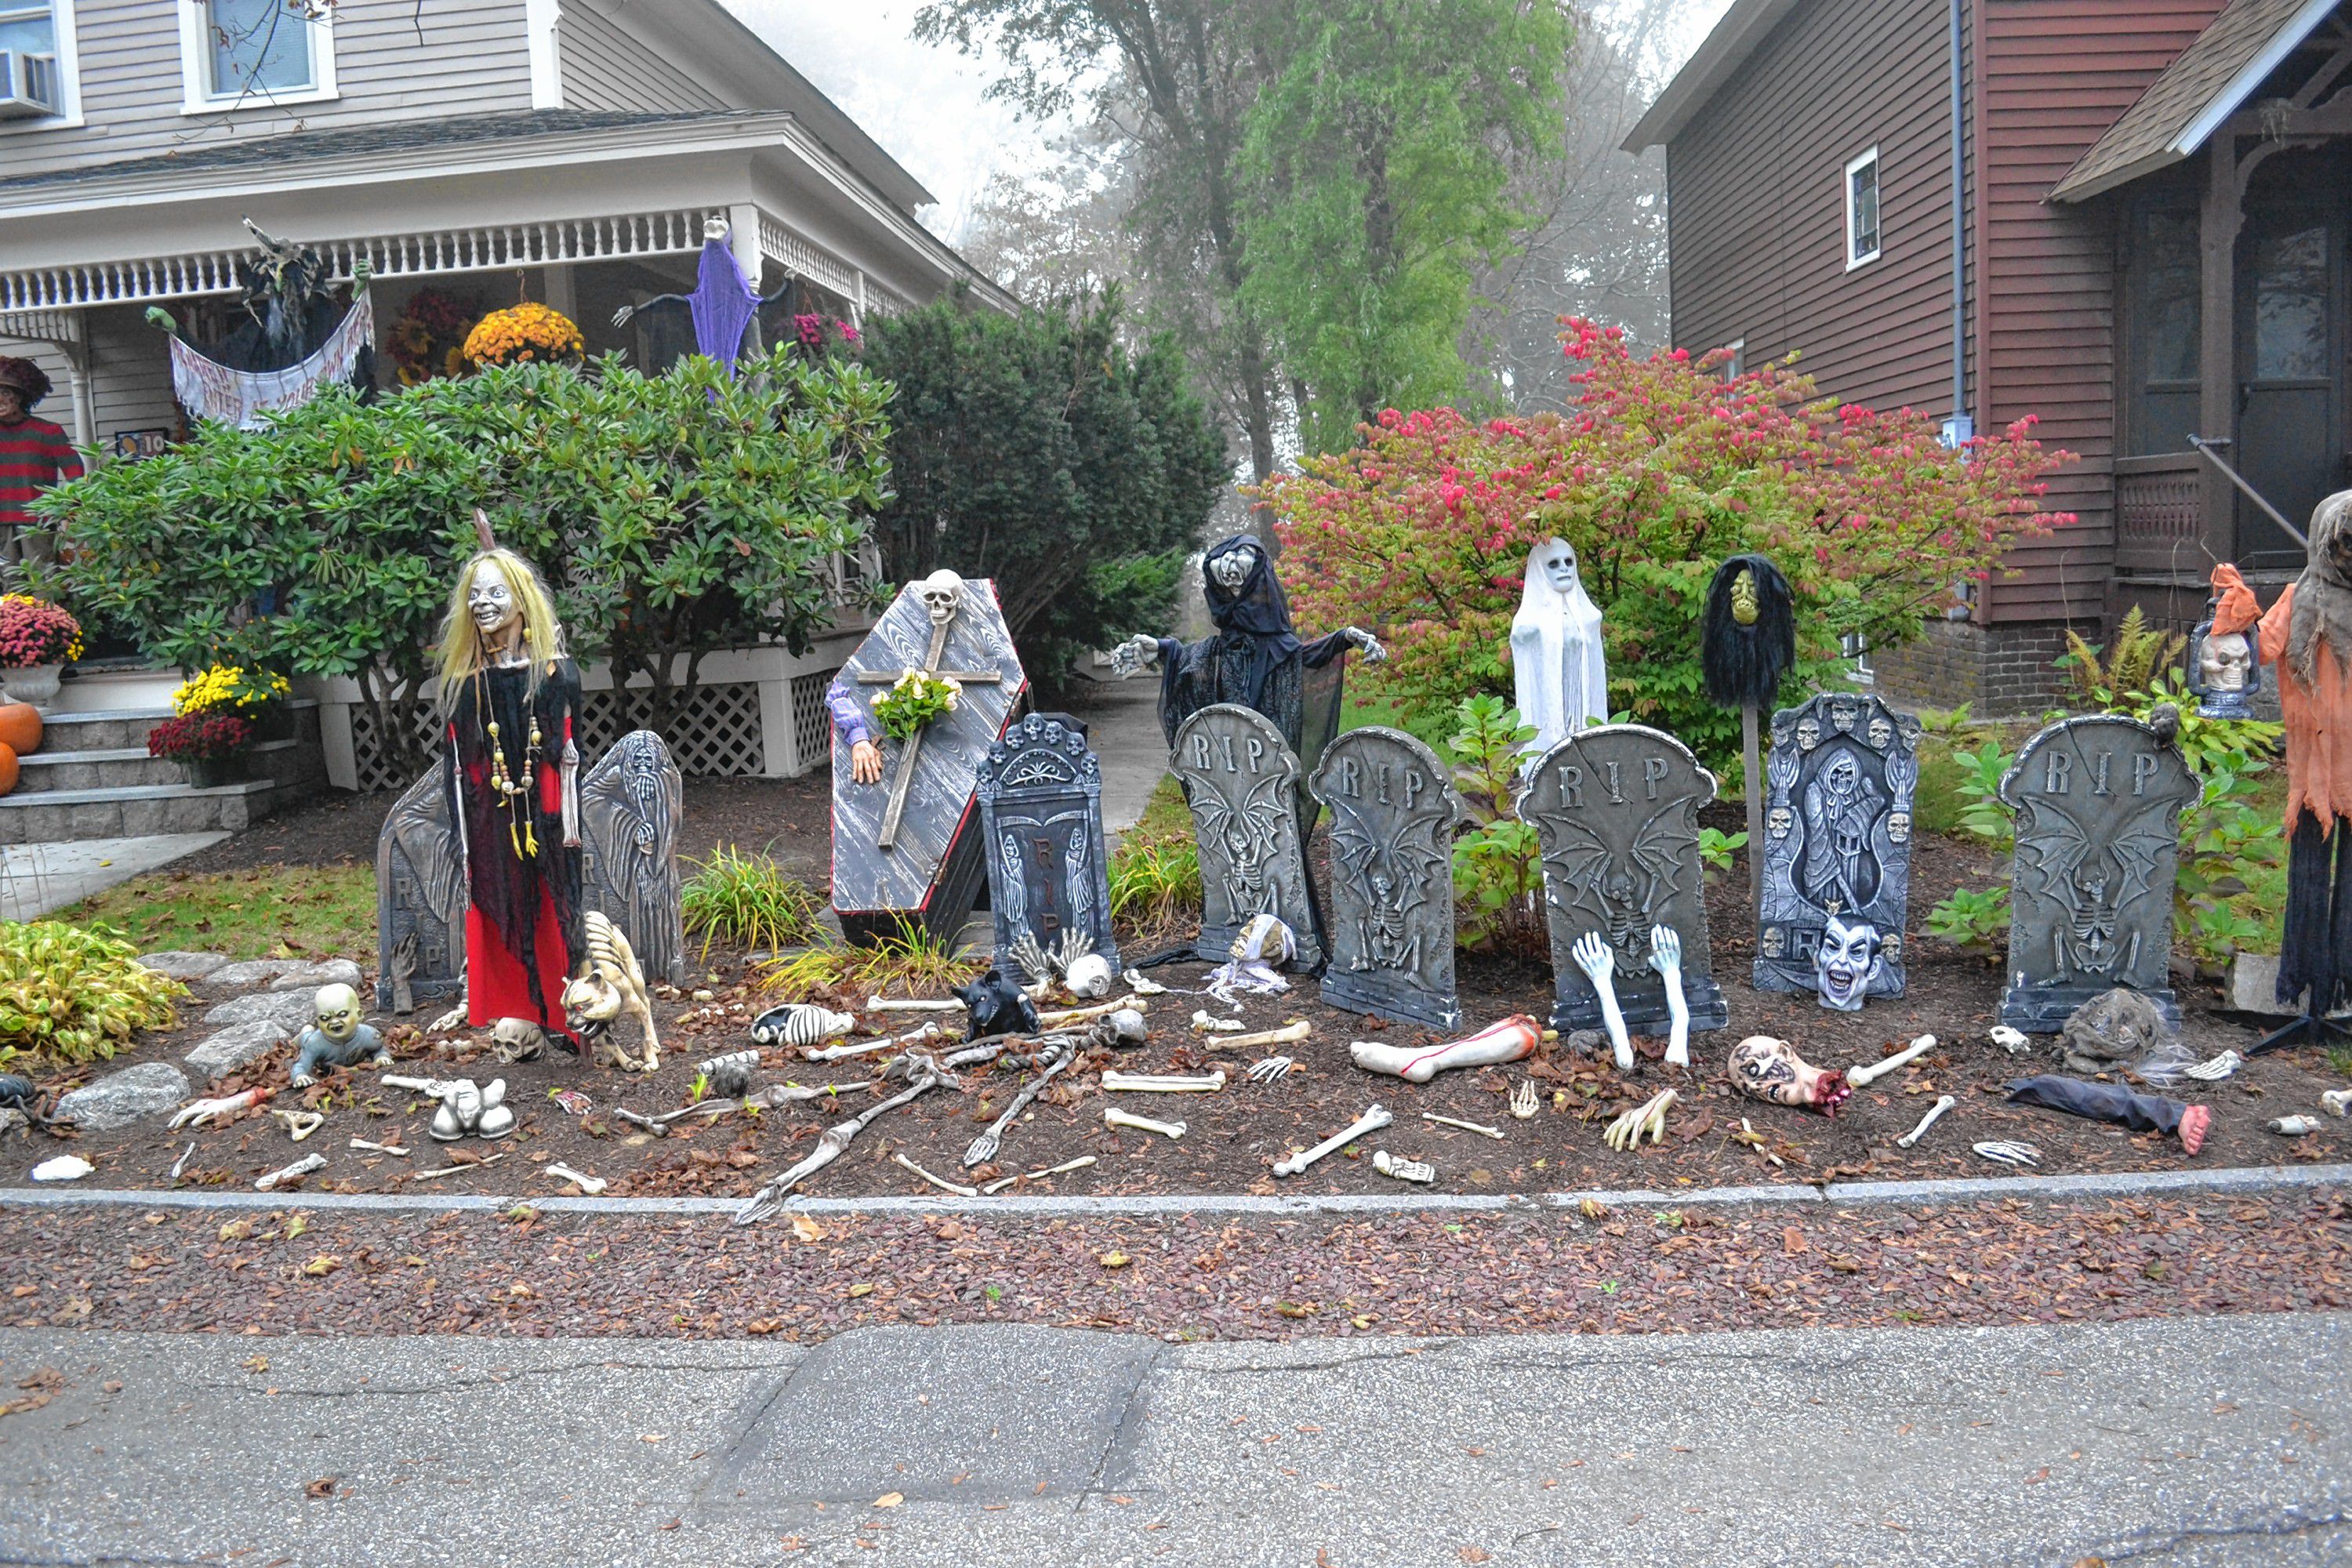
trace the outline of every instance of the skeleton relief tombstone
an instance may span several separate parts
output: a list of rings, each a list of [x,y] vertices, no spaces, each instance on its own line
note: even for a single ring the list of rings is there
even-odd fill
[[[992,584],[943,571],[903,587],[833,682],[827,700],[835,732],[833,775],[833,904],[852,937],[887,936],[909,918],[936,936],[953,940],[987,882],[973,803],[977,767],[1001,736],[1027,684]],[[954,679],[961,685],[956,706],[902,740],[884,732],[872,704],[910,670]]]
[[[1605,980],[1630,1032],[1656,1034],[1671,1021],[1669,973],[1678,974],[1690,1029],[1720,1029],[1729,1021],[1726,1000],[1711,973],[1696,816],[1716,795],[1716,780],[1675,737],[1646,726],[1622,724],[1586,729],[1549,750],[1530,773],[1516,804],[1516,815],[1538,829],[1557,993],[1551,1026],[1561,1031],[1607,1026],[1610,1010],[1597,986]],[[1660,928],[1678,937],[1679,954],[1661,948],[1654,937]]]
[[[1322,961],[1321,930],[1304,862],[1298,806],[1300,764],[1270,719],[1237,704],[1219,703],[1197,710],[1178,727],[1171,766],[1183,789],[1194,820],[1203,891],[1203,915],[1197,952],[1203,961],[1223,963],[1241,927],[1258,913],[1270,913],[1288,926],[1297,941],[1297,963],[1308,969]]]
[[[1308,783],[1313,795],[1332,811],[1329,964],[1321,981],[1321,996],[1333,1006],[1452,1030],[1461,1023],[1454,965],[1454,930],[1451,838],[1463,806],[1436,755],[1418,740],[1400,731],[1366,725],[1330,742]]]
[[[626,936],[646,976],[678,984],[687,979],[677,849],[683,816],[682,779],[666,743],[652,731],[637,731],[623,736],[584,778],[580,787],[584,908],[601,910]]]
[[[1842,926],[1832,972],[1843,977],[1859,956],[1870,983],[1825,1005],[1859,1006],[1862,995],[1900,997],[1906,986],[1904,957],[1919,722],[1869,694],[1827,693],[1772,715],[1764,820],[1763,890],[1753,984],[1759,991],[1812,992],[1823,985],[1816,963],[1825,927],[1834,916]]]
[[[428,768],[395,802],[380,830],[376,867],[379,900],[379,963],[375,1001],[379,1010],[406,1013],[421,1005],[464,995],[466,897],[461,855],[450,823],[449,802],[441,768]]]
[[[994,925],[996,966],[1034,984],[1050,976],[1029,973],[1014,954],[1025,934],[1047,955],[1062,952],[1075,939],[1106,960],[1115,974],[1119,967],[1110,917],[1106,854],[1100,808],[1100,766],[1084,736],[1046,717],[1034,713],[1016,723],[988,752],[976,775]]]
[[[2001,1023],[2030,1032],[2056,1033],[2077,1007],[2116,986],[2127,986],[2150,997],[2168,1023],[2179,1023],[2179,1005],[2168,984],[2179,812],[2201,793],[2179,752],[2146,722],[2119,715],[2095,715],[2067,720],[2043,729],[2028,742],[2000,784],[2000,798],[2017,814],[2009,968],[2011,981],[1999,1012]]]

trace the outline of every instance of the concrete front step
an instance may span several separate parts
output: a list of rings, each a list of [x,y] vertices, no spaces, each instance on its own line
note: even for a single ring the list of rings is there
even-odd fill
[[[82,712],[50,711],[45,715],[40,755],[52,756],[68,752],[134,749],[144,754],[149,733],[154,724],[173,716],[168,705],[161,707],[125,708]]]
[[[266,778],[202,791],[184,784],[18,793],[0,798],[0,844],[57,843],[71,840],[241,829],[269,812],[278,785]]]
[[[20,759],[19,795],[74,790],[85,791],[188,783],[186,764],[151,755],[144,746],[51,752],[45,743],[43,751]],[[247,770],[250,776],[291,783],[297,742],[291,739],[257,743],[249,750]]]

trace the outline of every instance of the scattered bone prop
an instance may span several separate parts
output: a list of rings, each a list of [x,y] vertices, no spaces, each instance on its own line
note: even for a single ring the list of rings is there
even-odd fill
[[[328,1161],[324,1154],[313,1153],[299,1161],[267,1173],[255,1182],[255,1190],[262,1192],[274,1191],[283,1184],[294,1181],[326,1167]]]
[[[1241,1031],[1246,1026],[1241,1018],[1222,1019],[1214,1017],[1205,1010],[1195,1010],[1191,1020],[1191,1026],[1196,1033],[1234,1033]]]
[[[931,1186],[961,1196],[974,1197],[980,1195],[977,1188],[951,1182],[936,1175],[908,1158],[902,1152],[894,1152],[892,1158],[895,1163],[912,1173]]]
[[[79,1180],[92,1173],[96,1167],[89,1161],[74,1154],[57,1155],[37,1164],[31,1172],[31,1179],[37,1183],[56,1183]]]
[[[749,1090],[751,1075],[760,1065],[760,1054],[755,1048],[716,1055],[697,1063],[696,1075],[705,1080],[707,1092],[710,1095],[740,1099]]]
[[[354,1150],[372,1152],[394,1156],[405,1157],[409,1152],[409,1149],[396,1143],[379,1142],[353,1136],[350,1141],[349,1147]]]
[[[1507,1135],[1499,1129],[1426,1111],[1420,1114],[1424,1121],[1475,1133],[1501,1142]]]
[[[1878,1061],[1862,1065],[1847,1070],[1844,1076],[1847,1083],[1855,1089],[1863,1088],[1906,1067],[1937,1045],[1937,1036],[1924,1033],[1901,1050]]]
[[[1989,1033],[1991,1042],[2015,1057],[2029,1054],[2032,1047],[2030,1037],[2022,1032],[2005,1025],[1992,1026]]]
[[[1396,1077],[1415,1084],[1426,1084],[1443,1070],[1518,1061],[1533,1054],[1546,1031],[1531,1016],[1517,1015],[1465,1037],[1432,1047],[1413,1048],[1360,1040],[1350,1043],[1350,1056],[1357,1068],[1367,1072]]]
[[[175,1182],[179,1180],[196,1150],[197,1144],[192,1141],[187,1147],[175,1161],[169,1173],[168,1179]]]
[[[2303,1137],[2318,1131],[2322,1125],[2318,1119],[2310,1115],[2297,1114],[2270,1120],[2267,1125],[2272,1131],[2287,1137]]]
[[[1223,1070],[1205,1075],[1149,1075],[1106,1071],[1100,1075],[1100,1085],[1107,1092],[1190,1093],[1214,1093],[1222,1090],[1227,1080]]]
[[[2177,1134],[2186,1153],[2194,1154],[2200,1151],[2211,1123],[2210,1109],[2162,1096],[2138,1094],[2118,1084],[2101,1083],[2052,1074],[2011,1081],[2005,1085],[2011,1103],[2036,1106],[2089,1119],[2118,1124],[2135,1131]]]
[[[594,1196],[603,1194],[610,1184],[607,1180],[590,1173],[578,1171],[560,1161],[544,1166],[542,1173],[551,1178],[570,1183],[586,1195]]]
[[[504,1104],[507,1085],[501,1078],[484,1088],[468,1079],[446,1080],[386,1075],[380,1081],[386,1087],[413,1089],[440,1101],[427,1133],[437,1142],[452,1142],[472,1133],[488,1141],[504,1137],[515,1130],[515,1113]]]
[[[866,1011],[898,1012],[957,1012],[964,1010],[965,1004],[960,1000],[887,999],[878,995],[870,995],[866,1005]]]
[[[1426,1184],[1434,1182],[1437,1173],[1433,1164],[1393,1156],[1383,1149],[1375,1151],[1372,1162],[1375,1170],[1381,1173],[1404,1182]]]
[[[1061,1029],[1071,1025],[1114,1015],[1121,1011],[1130,1011],[1139,1015],[1149,1012],[1149,1005],[1139,995],[1131,994],[1117,1000],[1040,1014],[1038,1017],[1038,1030]]]
[[[761,1013],[751,1026],[751,1039],[761,1047],[810,1047],[849,1035],[856,1025],[854,1015],[808,1004],[784,1004]],[[958,1005],[950,1003],[944,1005],[951,1009]]]
[[[278,1108],[270,1110],[270,1115],[283,1126],[290,1135],[290,1141],[297,1143],[304,1142],[322,1126],[327,1118],[320,1112]]]
[[[900,1060],[908,1064],[908,1088],[827,1129],[818,1139],[817,1147],[801,1161],[764,1184],[731,1217],[736,1226],[750,1226],[780,1211],[791,1188],[824,1169],[845,1151],[860,1132],[879,1116],[907,1104],[947,1080],[948,1070],[927,1054],[910,1053]]]
[[[2332,1116],[2343,1118],[2352,1111],[2352,1089],[2324,1091],[2321,1097],[2322,1107]]]
[[[1139,972],[1129,971],[1123,977],[1123,982],[1135,995],[1146,997],[1168,994],[1170,988],[1155,982]]]
[[[1636,1150],[1645,1136],[1654,1145],[1662,1141],[1666,1112],[1678,1100],[1678,1091],[1669,1087],[1633,1110],[1622,1113],[1612,1121],[1604,1131],[1604,1142],[1611,1148],[1623,1152]]]
[[[1726,1134],[1732,1141],[1740,1143],[1760,1155],[1774,1166],[1785,1169],[1786,1160],[1769,1149],[1764,1137],[1755,1131],[1748,1119],[1742,1118],[1738,1129]]]
[[[1307,1151],[1292,1154],[1273,1166],[1273,1173],[1277,1176],[1294,1175],[1303,1172],[1318,1161],[1364,1136],[1392,1124],[1393,1117],[1385,1108],[1374,1103],[1356,1122]]]
[[[1634,1059],[1627,1026],[1613,987],[1614,959],[1612,950],[1599,931],[1589,931],[1576,941],[1570,952],[1579,968],[1587,975],[1597,994],[1618,1071],[1629,1073],[1634,1068]]]
[[[1948,1094],[1940,1097],[1910,1131],[1895,1140],[1898,1147],[1908,1149],[1914,1147],[1937,1121],[1957,1105],[1958,1100],[1953,1096]]]
[[[1000,1149],[1003,1133],[1015,1119],[1044,1089],[1052,1079],[1076,1060],[1080,1050],[1076,1041],[1066,1038],[1055,1042],[1044,1070],[1021,1088],[991,1126],[972,1141],[964,1152],[962,1163],[968,1169],[994,1160]]]
[[[1731,1048],[1727,1069],[1736,1087],[1751,1098],[1791,1107],[1813,1106],[1831,1115],[1853,1092],[1843,1075],[1834,1069],[1819,1069],[1803,1061],[1789,1043],[1770,1037],[1750,1036]]]
[[[2038,1167],[2041,1163],[2041,1152],[2037,1145],[2021,1142],[1985,1142],[1972,1144],[1972,1152],[1987,1161],[2017,1166]]]
[[[1663,978],[1670,1021],[1669,1043],[1664,1059],[1667,1067],[1688,1068],[1689,1063],[1688,1045],[1690,1016],[1683,984],[1682,947],[1679,934],[1664,924],[1654,925],[1651,932],[1652,951],[1647,963]]]
[[[574,1117],[584,1118],[593,1110],[593,1101],[590,1097],[577,1089],[559,1089],[549,1091],[549,1099],[566,1113]]]
[[[935,1019],[898,1036],[852,1044],[846,1044],[806,1052],[807,1059],[814,1062],[823,1062],[865,1055],[903,1045],[940,1037],[943,1032]]]
[[[1508,1102],[1508,1110],[1513,1118],[1518,1120],[1530,1120],[1538,1113],[1538,1099],[1535,1080],[1523,1079],[1513,1091]]]
[[[196,1100],[174,1113],[168,1125],[173,1131],[190,1126],[203,1126],[254,1105],[268,1098],[269,1091],[259,1089],[248,1089],[229,1096]]]
[[[1067,1173],[1094,1165],[1098,1162],[1095,1155],[1082,1155],[1055,1166],[998,1178],[979,1188],[981,1195],[992,1195],[1013,1184],[1049,1178],[1055,1175]]]
[[[1103,1117],[1106,1127],[1127,1128],[1156,1133],[1173,1140],[1181,1138],[1187,1131],[1187,1123],[1164,1121],[1134,1115],[1114,1108],[1106,1108]]]
[[[1311,1026],[1304,1020],[1295,1020],[1280,1027],[1260,1032],[1222,1037],[1215,1043],[1220,1050],[1255,1048],[1299,1043],[1307,1039],[1311,1034]]]
[[[411,1173],[407,1178],[413,1182],[429,1181],[470,1171],[474,1171],[500,1161],[507,1157],[506,1152],[500,1152],[469,1163],[462,1163]]]
[[[2226,1049],[2218,1055],[2181,1070],[2181,1076],[2205,1082],[2220,1082],[2231,1077],[2243,1063],[2244,1058],[2234,1049]]]
[[[1296,1065],[1293,1058],[1286,1055],[1275,1055],[1262,1059],[1249,1067],[1244,1076],[1252,1081],[1264,1085],[1269,1085],[1278,1082],[1287,1076]]]

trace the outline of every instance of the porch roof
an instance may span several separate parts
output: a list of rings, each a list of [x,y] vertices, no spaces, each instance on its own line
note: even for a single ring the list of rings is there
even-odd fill
[[[2051,191],[2051,201],[2078,203],[2193,155],[2336,8],[2340,0],[2233,0],[2082,156]]]

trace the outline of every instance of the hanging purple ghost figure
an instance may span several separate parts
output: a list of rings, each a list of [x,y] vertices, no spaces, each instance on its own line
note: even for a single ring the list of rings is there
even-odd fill
[[[789,293],[794,279],[789,278],[775,294],[759,296],[729,244],[730,227],[724,219],[714,216],[706,221],[704,245],[699,255],[697,286],[690,294],[662,294],[635,306],[623,306],[612,318],[614,328],[625,327],[636,311],[665,304],[686,303],[690,312],[698,352],[734,370],[748,328],[755,321],[759,310]]]

